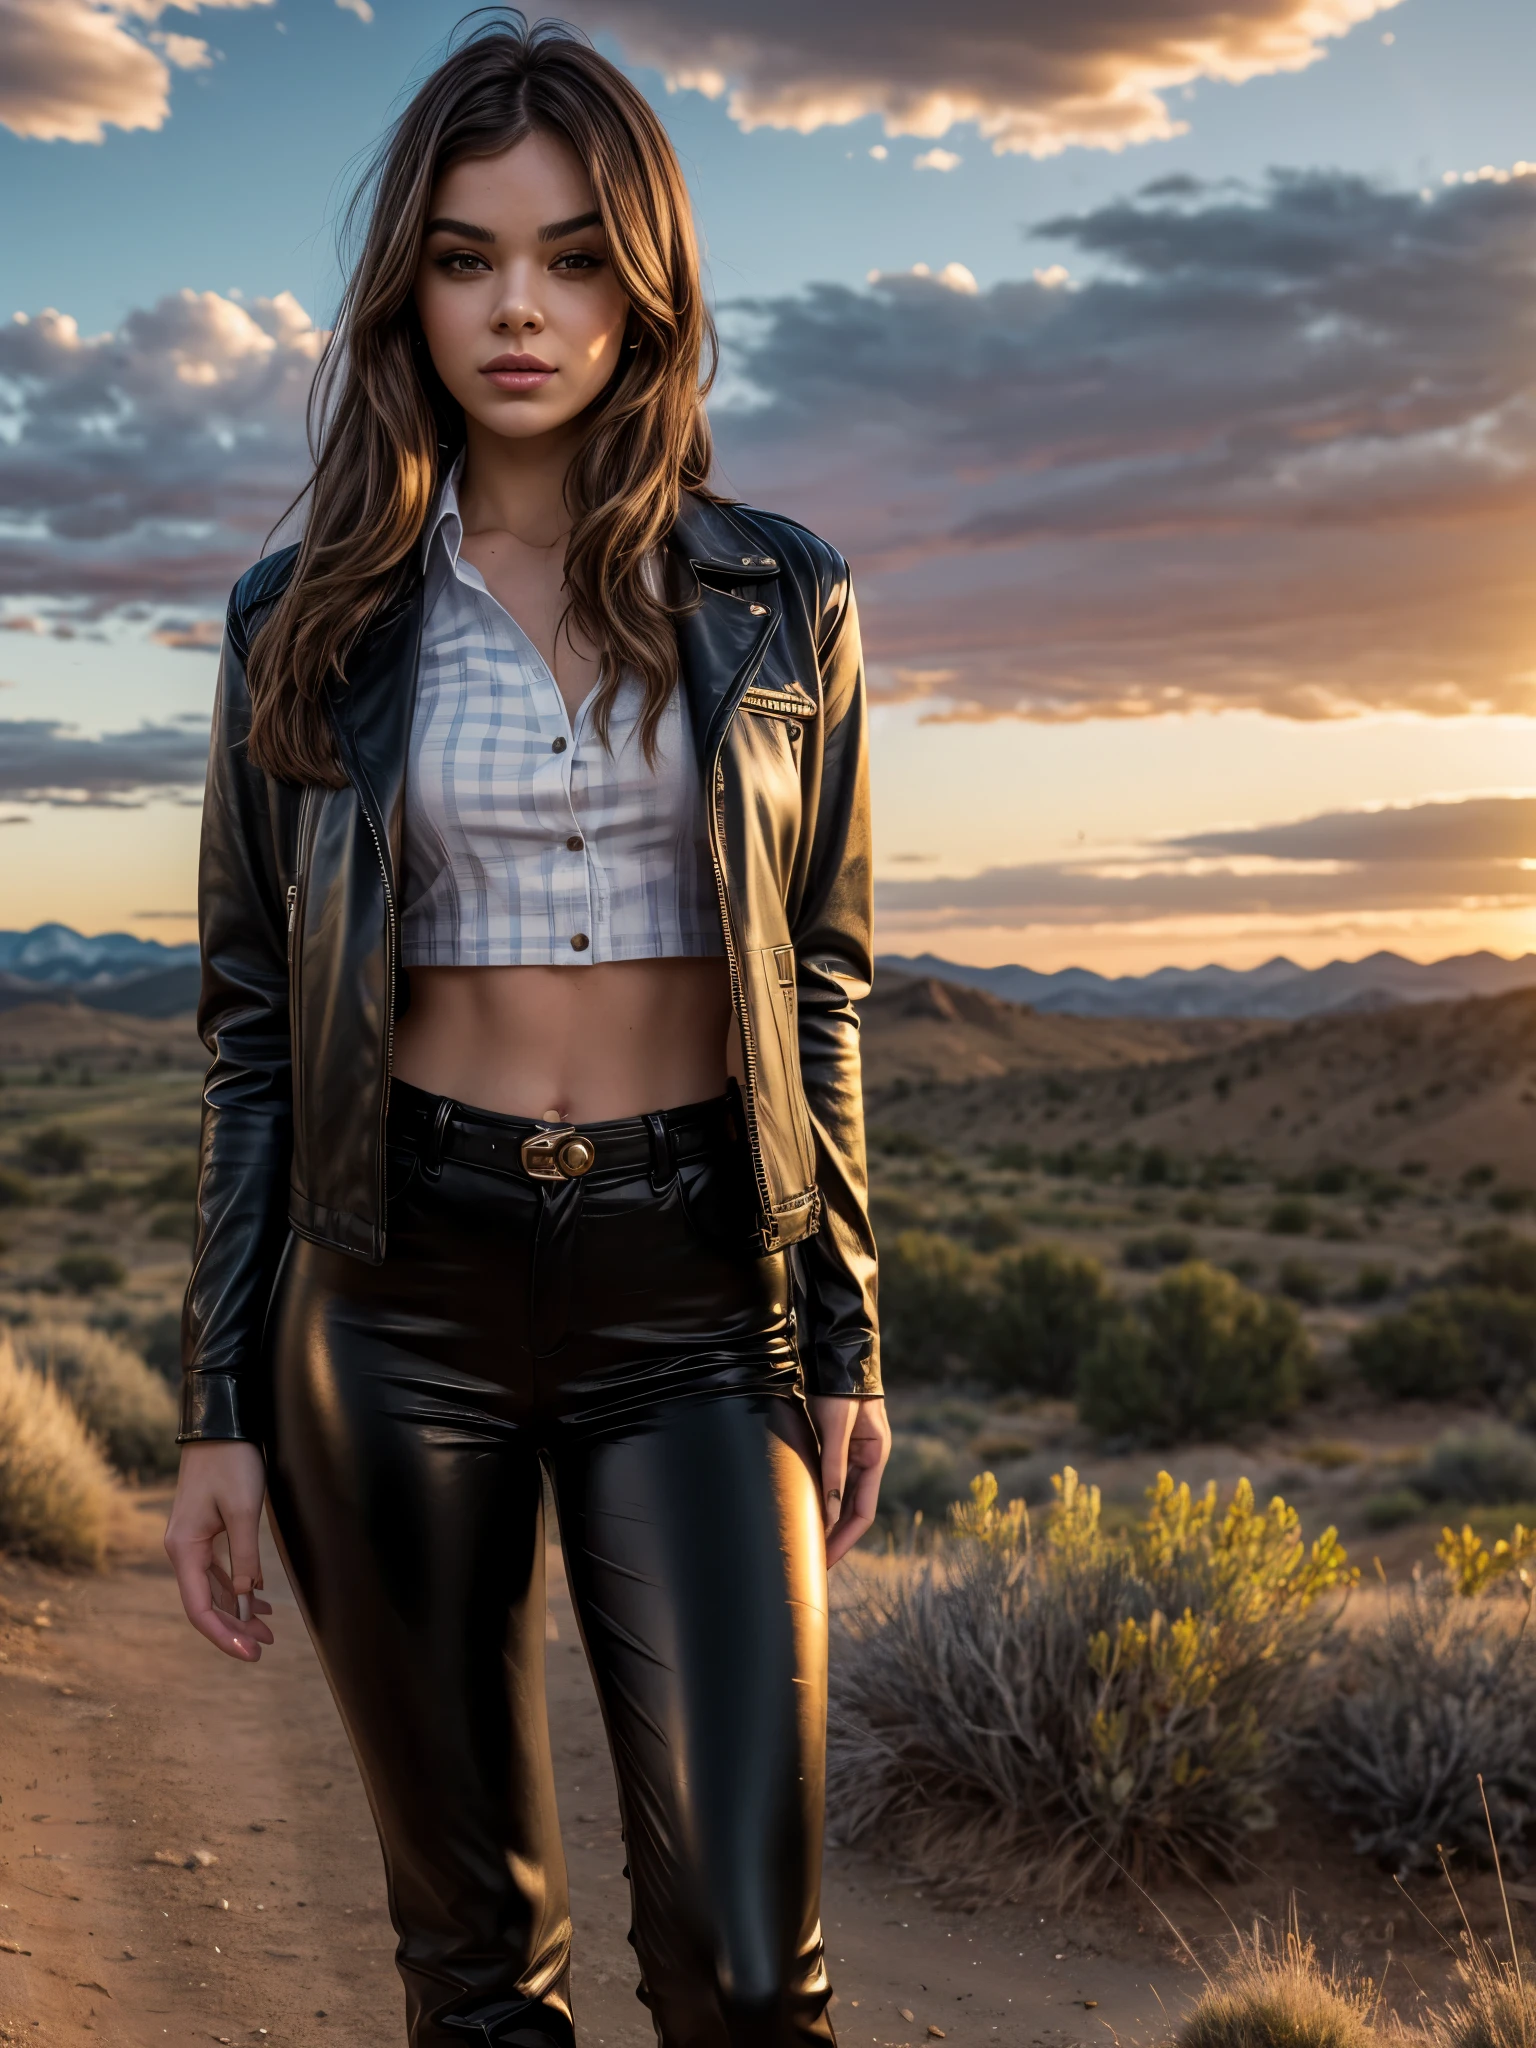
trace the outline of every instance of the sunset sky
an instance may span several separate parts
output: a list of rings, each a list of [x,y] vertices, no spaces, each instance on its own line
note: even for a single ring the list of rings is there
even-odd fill
[[[1519,0],[915,0],[584,0],[568,9],[637,80],[667,120],[691,179],[727,352],[714,412],[724,486],[824,531],[854,562],[873,696],[880,947],[1118,972],[1203,962],[1536,948],[1536,7]],[[335,228],[362,155],[464,10],[423,0],[0,0],[0,189],[6,194],[0,397],[0,921],[192,937],[198,799],[222,603],[303,474],[303,398],[339,288]]]

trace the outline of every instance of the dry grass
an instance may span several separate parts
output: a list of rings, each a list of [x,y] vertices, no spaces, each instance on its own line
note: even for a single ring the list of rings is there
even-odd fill
[[[62,1389],[117,1469],[126,1474],[161,1475],[174,1471],[179,1458],[176,1446],[177,1406],[167,1382],[137,1354],[109,1336],[80,1322],[48,1322],[14,1328],[12,1337],[20,1361]]]
[[[19,1363],[8,1334],[0,1331],[0,1546],[20,1551],[44,1562],[70,1567],[100,1567],[115,1508],[113,1477],[72,1404],[56,1386]]]
[[[1237,1943],[1220,1975],[1210,1980],[1177,2033],[1178,2048],[1378,2048],[1377,1988],[1368,1980],[1346,1977],[1322,1966],[1313,1945],[1291,1931],[1281,1941],[1267,1940],[1256,1926],[1250,1941]]]

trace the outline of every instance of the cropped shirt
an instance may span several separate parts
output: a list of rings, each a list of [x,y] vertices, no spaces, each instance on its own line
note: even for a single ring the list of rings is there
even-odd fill
[[[721,954],[724,944],[697,761],[680,691],[674,688],[659,725],[654,766],[647,763],[640,741],[641,683],[626,675],[611,705],[607,746],[595,730],[592,692],[571,720],[558,685],[533,643],[460,553],[463,531],[457,493],[462,457],[445,480],[425,537],[424,621],[406,776],[401,940],[403,965],[580,965],[636,959]]]

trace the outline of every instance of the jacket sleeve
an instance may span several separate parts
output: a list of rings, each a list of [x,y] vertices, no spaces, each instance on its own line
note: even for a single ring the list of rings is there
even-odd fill
[[[808,879],[795,927],[799,1057],[814,1138],[822,1212],[819,1230],[799,1246],[809,1328],[801,1334],[808,1388],[814,1394],[869,1397],[881,1394],[876,1303],[876,1249],[869,1218],[857,1001],[869,992],[872,976],[872,897],[866,689],[856,607],[844,564],[839,563],[818,643],[825,725],[821,784]]]
[[[203,814],[198,892],[202,977],[197,1029],[212,1058],[204,1086],[194,1263],[182,1313],[183,1390],[179,1441],[262,1439],[266,1403],[262,1349],[265,1313],[284,1246],[291,1143],[291,1064],[285,891],[275,828],[279,791],[246,757],[251,707],[245,672],[245,631],[238,607],[232,604],[222,646]]]

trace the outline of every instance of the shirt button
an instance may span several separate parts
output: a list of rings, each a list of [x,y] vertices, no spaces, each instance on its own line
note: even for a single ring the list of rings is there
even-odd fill
[[[562,736],[555,738],[552,743],[552,752],[559,754],[565,752],[567,745],[567,740]]]
[[[578,932],[572,936],[570,943],[573,949],[579,952],[586,950],[590,943],[588,935],[584,933]]]
[[[567,850],[576,853],[584,850],[584,839],[577,834],[567,838],[566,844]]]

